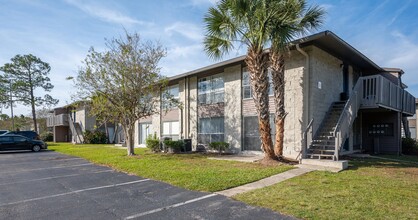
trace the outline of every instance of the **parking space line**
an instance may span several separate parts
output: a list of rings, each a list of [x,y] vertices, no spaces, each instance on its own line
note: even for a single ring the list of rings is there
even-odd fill
[[[13,184],[23,183],[30,182],[46,180],[56,179],[59,178],[72,177],[77,176],[90,174],[94,174],[107,172],[111,172],[114,170],[105,170],[101,171],[87,173],[75,174],[64,175],[51,177],[40,178],[38,179],[27,180],[14,182],[0,184],[0,186],[8,185]]]
[[[65,159],[58,159],[42,160],[41,158],[41,160],[26,162],[13,163],[1,164],[2,165],[7,165],[7,166],[11,165],[15,165],[31,163],[46,162],[56,162],[72,160],[85,160],[82,158],[67,158]]]
[[[22,170],[6,172],[0,172],[0,174],[15,173],[25,172],[32,171],[40,170],[55,169],[63,168],[76,167],[82,166],[93,165],[93,163],[84,163],[86,164],[82,164],[67,166],[62,166],[50,167],[42,168],[32,169]]]
[[[95,190],[107,188],[122,186],[132,184],[148,181],[150,180],[148,179],[143,179],[141,180],[133,181],[122,183],[109,185],[96,187],[78,190],[52,195],[35,198],[23,200],[15,202],[10,203],[0,204],[0,207],[4,206],[20,204],[21,203],[31,202],[40,200],[58,197],[67,195],[74,194],[82,192]]]
[[[140,217],[154,213],[166,210],[177,207],[185,205],[191,203],[195,202],[212,197],[218,195],[216,194],[210,194],[208,195],[207,195],[193,199],[183,202],[168,206],[144,212],[129,216],[125,218],[126,220]]]

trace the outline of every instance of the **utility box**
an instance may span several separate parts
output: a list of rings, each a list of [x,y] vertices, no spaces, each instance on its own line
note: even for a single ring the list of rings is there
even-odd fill
[[[192,139],[183,139],[184,145],[184,149],[183,147],[182,152],[191,152],[192,150]]]

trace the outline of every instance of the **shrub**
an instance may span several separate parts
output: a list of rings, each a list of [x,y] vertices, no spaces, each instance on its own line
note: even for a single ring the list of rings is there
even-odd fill
[[[223,151],[224,151],[229,148],[229,143],[223,142],[211,142],[209,145],[210,148],[216,150],[220,153]]]
[[[164,143],[167,147],[171,149],[172,152],[178,152],[182,150],[184,146],[184,142],[181,140],[176,141],[170,140],[165,140]]]
[[[158,138],[157,139],[156,134],[152,135],[149,135],[146,139],[146,147],[150,149],[151,151],[155,152],[159,152],[160,150],[160,142]]]
[[[53,133],[51,132],[44,132],[40,134],[40,137],[42,141],[47,142],[52,142],[53,140]]]
[[[418,153],[418,144],[416,140],[411,138],[402,138],[402,153],[407,154],[412,154],[417,155]]]
[[[89,144],[106,144],[107,142],[107,140],[106,133],[98,130],[90,131],[86,130],[83,134],[84,139],[84,143]]]

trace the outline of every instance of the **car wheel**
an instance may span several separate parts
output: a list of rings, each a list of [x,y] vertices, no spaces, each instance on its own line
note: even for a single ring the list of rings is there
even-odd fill
[[[37,152],[39,152],[41,149],[42,148],[38,145],[34,145],[32,148],[32,151]]]

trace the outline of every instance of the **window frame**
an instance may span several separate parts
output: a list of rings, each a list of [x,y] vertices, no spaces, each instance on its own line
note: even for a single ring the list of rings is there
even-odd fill
[[[249,100],[253,98],[253,94],[251,86],[251,80],[249,74],[248,67],[243,67],[242,70],[242,87],[241,85],[242,91],[242,99],[245,100]],[[270,97],[274,96],[273,86],[273,82],[270,67],[268,73],[269,90],[268,92]],[[248,87],[250,92],[250,96],[248,97],[245,96],[245,88]],[[248,80],[245,80],[244,79],[244,74],[248,74]],[[247,82],[245,81],[248,81],[248,84],[244,84]]]
[[[213,104],[224,103],[225,101],[225,85],[224,76],[223,72],[218,74],[212,75],[211,76],[203,77],[198,79],[198,105],[208,105]],[[217,88],[214,87],[219,85],[223,85],[221,87]],[[202,97],[206,97],[204,101],[202,101]],[[223,97],[221,98],[216,98],[214,97]],[[202,89],[204,86],[204,90]]]

